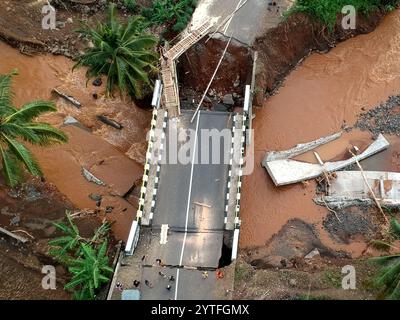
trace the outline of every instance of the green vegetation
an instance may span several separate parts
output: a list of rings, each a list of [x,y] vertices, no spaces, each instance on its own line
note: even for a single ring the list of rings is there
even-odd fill
[[[294,6],[289,10],[289,14],[296,12],[303,12],[320,21],[327,26],[330,31],[332,31],[335,25],[337,19],[337,15],[341,13],[342,8],[347,5],[351,5],[355,7],[356,11],[366,15],[370,14],[373,11],[378,9],[393,10],[400,2],[399,0],[296,0]]]
[[[54,224],[57,229],[61,231],[64,235],[48,242],[52,247],[49,253],[66,266],[72,275],[70,282],[65,285],[65,289],[70,289],[74,291],[74,298],[78,300],[91,300],[95,298],[97,291],[103,283],[107,283],[113,271],[109,266],[108,258],[106,254],[107,250],[107,235],[110,229],[110,225],[106,222],[101,225],[90,239],[85,238],[81,236],[78,227],[74,224],[70,213],[66,212],[67,223],[62,222]]]
[[[79,32],[87,36],[93,43],[93,48],[88,48],[84,54],[80,56],[78,62],[74,67],[87,66],[88,68],[86,75],[89,78],[97,77],[103,75],[107,75],[107,94],[111,94],[117,87],[123,93],[127,93],[136,98],[143,98],[146,89],[152,86],[150,79],[151,73],[156,73],[157,69],[155,65],[158,61],[158,56],[154,49],[159,40],[152,35],[145,32],[145,22],[143,18],[139,16],[135,16],[129,19],[127,23],[123,24],[117,21],[115,4],[111,4],[109,8],[108,19],[106,23],[99,22],[97,27],[93,29],[87,26]]]
[[[11,89],[12,77],[17,74],[16,70],[9,74],[0,75],[0,156],[2,163],[2,170],[7,184],[12,187],[16,186],[22,179],[22,167],[24,167],[33,175],[41,177],[42,173],[39,166],[30,152],[21,142],[21,140],[28,142],[32,144],[44,146],[68,141],[66,135],[61,131],[45,123],[34,121],[42,114],[48,112],[53,112],[57,110],[53,102],[45,101],[35,101],[27,103],[18,109],[12,105],[13,93]]]
[[[142,15],[147,18],[150,23],[154,25],[162,25],[167,24],[167,28],[172,28],[173,31],[178,32],[182,31],[186,27],[197,4],[197,0],[155,0],[151,8],[142,8]]]
[[[340,288],[342,284],[342,277],[339,271],[335,270],[327,270],[324,274],[325,280],[331,285],[336,288]]]
[[[385,256],[373,258],[369,260],[382,266],[381,267],[377,275],[374,279],[375,286],[382,289],[382,294],[386,299],[395,300],[400,299],[400,254],[396,254],[392,255]],[[394,239],[400,239],[400,224],[395,219],[391,219],[391,233]]]
[[[127,9],[128,11],[133,12],[135,11],[137,7],[136,0],[124,0],[124,5]]]
[[[252,276],[252,269],[243,264],[239,264],[236,266],[235,273],[235,281],[245,281],[249,280]]]

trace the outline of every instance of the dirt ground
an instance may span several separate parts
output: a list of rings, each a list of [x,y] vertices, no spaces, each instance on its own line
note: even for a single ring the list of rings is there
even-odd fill
[[[48,52],[74,58],[88,45],[88,40],[80,37],[75,30],[80,29],[83,23],[91,24],[104,20],[105,14],[104,14],[109,2],[113,2],[117,4],[119,9],[119,17],[122,21],[132,14],[123,5],[123,0],[105,1],[103,0],[95,1],[64,1],[56,0],[50,1],[56,10],[56,29],[51,30],[42,28],[42,20],[45,14],[42,14],[42,7],[47,4],[47,0],[7,0],[0,2],[0,37],[19,49],[22,53],[31,54],[37,52]],[[148,5],[148,0],[138,0],[137,5]]]
[[[237,261],[235,280],[234,299],[257,300],[374,300],[379,292],[371,283],[370,279],[375,274],[376,270],[375,266],[365,261],[361,261],[341,259],[324,259],[317,257],[311,261],[298,263],[296,268],[286,269],[256,269],[250,265],[242,258]],[[356,289],[343,290],[342,286],[342,280],[344,276],[341,269],[347,265],[354,266],[356,274]]]

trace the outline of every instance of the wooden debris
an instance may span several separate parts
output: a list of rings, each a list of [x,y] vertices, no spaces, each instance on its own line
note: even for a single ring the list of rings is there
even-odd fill
[[[380,204],[378,200],[375,195],[375,194],[370,185],[366,177],[363,169],[358,160],[356,155],[350,150],[349,151],[354,159],[356,164],[360,170],[365,183],[368,188],[371,195],[377,206],[387,225],[389,225],[389,221],[384,213]],[[355,149],[357,151],[359,150],[356,146]]]
[[[108,118],[102,115],[98,115],[100,116],[97,116],[100,121],[106,124],[119,130],[120,130],[124,127],[122,125],[114,120]]]
[[[54,88],[53,91],[60,96],[71,103],[78,108],[79,108],[83,105],[80,102],[71,96],[58,90],[59,89]]]

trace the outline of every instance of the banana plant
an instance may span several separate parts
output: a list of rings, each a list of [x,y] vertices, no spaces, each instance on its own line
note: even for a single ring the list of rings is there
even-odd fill
[[[98,250],[92,248],[89,244],[81,243],[81,250],[83,255],[71,261],[71,266],[69,267],[69,271],[73,276],[70,282],[66,284],[64,288],[68,290],[74,290],[74,298],[78,300],[92,300],[95,298],[96,292],[102,284],[108,282],[113,271],[113,269],[109,267],[109,262],[106,254],[107,248],[107,241],[104,241],[101,245]]]
[[[400,300],[400,253],[396,254],[379,257],[374,257],[369,260],[382,266],[374,280],[374,284],[378,287],[383,288],[383,294],[386,299],[393,300]],[[400,223],[393,219],[391,221],[391,234],[394,239],[400,239]],[[388,243],[387,243],[387,246],[394,247]]]

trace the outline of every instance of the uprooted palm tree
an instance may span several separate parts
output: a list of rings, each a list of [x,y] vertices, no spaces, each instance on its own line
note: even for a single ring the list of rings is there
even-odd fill
[[[392,300],[400,300],[400,253],[398,254],[372,258],[371,257],[370,261],[377,263],[382,266],[374,280],[375,285],[378,287],[383,288],[383,293],[386,298]],[[395,239],[400,239],[400,224],[394,219],[392,219],[391,224],[391,236]],[[393,247],[393,246],[386,242],[386,247]]]
[[[92,48],[88,48],[84,54],[80,56],[78,63],[73,67],[82,66],[87,66],[88,68],[86,75],[88,79],[103,75],[107,76],[107,84],[106,89],[108,94],[112,93],[116,87],[122,92],[126,92],[136,98],[143,98],[145,87],[151,87],[151,83],[149,73],[156,73],[157,69],[155,66],[158,60],[158,56],[154,49],[158,41],[157,38],[144,32],[144,28],[145,23],[142,17],[134,16],[125,24],[118,22],[116,15],[116,8],[115,4],[110,4],[107,23],[98,23],[97,28],[91,28],[87,26],[79,32],[86,36],[92,41],[94,46]]]
[[[68,141],[66,135],[61,131],[48,124],[35,121],[35,118],[46,112],[53,112],[57,110],[53,102],[45,101],[35,101],[27,103],[19,109],[13,106],[12,102],[13,94],[11,89],[12,77],[18,73],[15,69],[12,73],[4,75],[0,75],[0,156],[2,163],[2,170],[7,184],[12,187],[16,186],[22,179],[23,166],[32,174],[41,177],[42,173],[39,166],[30,152],[21,141],[25,141],[32,144],[44,146]]]

